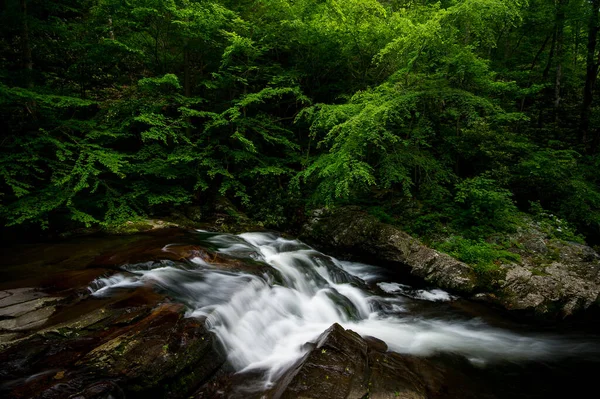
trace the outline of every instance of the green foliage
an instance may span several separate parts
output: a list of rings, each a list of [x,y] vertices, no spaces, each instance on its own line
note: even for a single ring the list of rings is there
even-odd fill
[[[455,236],[444,242],[435,245],[436,249],[447,253],[472,266],[475,272],[479,275],[484,275],[496,272],[500,263],[520,262],[520,256],[519,255],[500,248],[499,246],[482,241],[471,240]]]
[[[512,176],[514,186],[521,192],[533,192],[538,195],[530,200],[539,201],[543,206],[568,219],[581,228],[587,226],[597,226],[600,221],[600,190],[596,179],[597,175],[589,164],[589,160],[582,157],[576,152],[572,150],[541,149],[531,153],[515,166]]]
[[[501,232],[514,230],[515,220],[514,216],[518,210],[511,200],[512,194],[509,190],[499,187],[497,181],[483,177],[474,177],[476,178],[466,179],[457,184],[456,191],[455,201],[461,205],[461,210],[456,223],[466,230],[471,226],[475,226],[480,227],[475,231],[480,234],[490,233],[496,231]],[[485,228],[490,229],[485,232]]]
[[[386,212],[382,207],[378,206],[373,206],[375,207],[370,207],[368,210],[369,214],[370,214],[378,218],[382,222],[391,224],[395,222],[394,221],[393,217]]]
[[[581,244],[585,244],[584,238],[579,234],[576,231],[568,221],[561,219],[557,216],[544,210],[538,201],[534,202],[531,202],[530,212],[533,216],[538,226],[542,232],[546,233],[549,237],[571,242],[576,242]]]
[[[304,0],[168,0],[28,1],[28,14],[24,16],[18,0],[6,0],[0,15],[0,214],[4,225],[34,223],[59,230],[75,225],[116,224],[148,214],[168,213],[171,207],[190,203],[207,204],[219,196],[227,196],[267,226],[287,226],[308,206],[361,204],[384,221],[398,223],[430,243],[455,234],[474,241],[447,249],[459,253],[475,252],[478,259],[489,259],[479,240],[509,232],[520,225],[519,212],[530,212],[529,203],[539,203],[536,220],[556,238],[581,241],[580,234],[593,241],[600,239],[599,115],[597,85],[593,94],[586,138],[582,137],[582,95],[588,74],[587,33],[596,13],[584,0],[563,1],[564,9],[544,0],[454,0],[450,1]],[[25,68],[27,49],[31,50],[32,69]],[[591,60],[597,60],[600,48],[595,48]],[[22,35],[27,20],[28,36]]]

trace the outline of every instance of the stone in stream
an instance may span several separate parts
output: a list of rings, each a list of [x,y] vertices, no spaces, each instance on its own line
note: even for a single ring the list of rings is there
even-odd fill
[[[467,265],[447,255],[426,247],[417,240],[397,228],[380,222],[374,217],[356,207],[345,207],[330,211],[320,210],[305,224],[301,233],[301,238],[318,247],[332,252],[342,257],[349,258],[367,259],[372,263],[399,266],[432,284],[461,293],[472,293],[476,286],[476,276],[472,269]]]
[[[306,344],[310,349],[306,355],[282,375],[272,388],[265,390],[262,384],[263,374],[247,372],[237,373],[222,371],[204,385],[192,397],[196,399],[228,398],[233,399],[394,399],[425,399],[429,398],[448,399],[490,399],[496,397],[472,378],[473,366],[463,357],[450,355],[433,358],[427,358],[388,352],[386,343],[374,337],[363,337],[350,330],[346,330],[338,324],[334,324],[320,336],[314,344]]]
[[[192,259],[199,258],[203,267],[260,274],[278,275],[276,271],[262,262],[242,260],[212,252],[199,246],[186,244],[168,245],[175,237],[159,234],[140,240],[133,240],[126,249],[106,250],[94,260],[82,263],[79,269],[53,271],[44,264],[32,264],[24,281],[4,281],[0,293],[0,397],[29,398],[65,398],[148,397],[184,397],[215,373],[225,361],[212,333],[208,332],[202,319],[185,317],[185,307],[146,286],[116,290],[114,294],[107,297],[91,297],[88,287],[94,279],[115,274],[123,264],[140,261],[171,261],[186,266]],[[36,267],[44,271],[36,277]],[[177,235],[185,232],[173,231]]]
[[[17,332],[30,330],[43,325],[55,311],[55,304],[62,299],[58,297],[51,297],[44,293],[32,288],[18,288],[1,291],[0,308],[0,333],[5,332],[3,342],[10,342],[8,338],[10,334],[14,338],[18,336]]]
[[[369,392],[369,366],[368,345],[359,335],[351,331],[344,330],[341,326],[335,324],[324,332],[318,340],[315,347],[302,362],[300,366],[288,372],[281,380],[278,387],[274,390],[274,397],[291,398],[360,398]]]
[[[33,288],[29,288],[21,288],[9,289],[4,291],[0,291],[0,309],[4,309],[8,307],[27,302],[40,298],[47,296],[46,294],[40,291]]]
[[[120,381],[124,390],[135,393],[150,392],[157,396],[182,396],[220,367],[224,360],[214,348],[213,335],[206,330],[203,320],[183,317],[183,305],[166,303],[158,306],[145,318],[121,331],[117,331],[116,336],[111,335],[102,344],[97,346],[79,360],[74,366],[87,368],[99,377]]]
[[[364,339],[351,330],[345,330],[339,324],[335,324],[322,334],[314,348],[295,369],[291,370],[282,379],[280,383],[270,394],[274,397],[286,399],[299,398],[311,399],[326,398],[334,399],[351,398],[387,399],[397,398],[410,399],[443,398],[481,398],[490,397],[475,384],[468,382],[468,378],[458,371],[430,359],[384,351],[388,347],[378,340],[370,337]]]

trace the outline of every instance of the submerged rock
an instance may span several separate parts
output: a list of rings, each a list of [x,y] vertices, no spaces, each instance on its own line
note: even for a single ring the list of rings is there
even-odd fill
[[[521,250],[514,250],[521,256],[522,262],[499,265],[499,278],[495,278],[493,284],[478,278],[471,267],[447,255],[422,245],[419,241],[393,226],[383,223],[356,207],[343,207],[332,211],[318,210],[305,225],[301,234],[302,238],[314,245],[334,252],[348,258],[356,258],[406,271],[436,286],[492,303],[507,309],[546,318],[565,317],[575,315],[591,308],[600,309],[600,256],[592,248],[576,243],[568,243],[545,237],[533,230],[514,238],[521,242]]]

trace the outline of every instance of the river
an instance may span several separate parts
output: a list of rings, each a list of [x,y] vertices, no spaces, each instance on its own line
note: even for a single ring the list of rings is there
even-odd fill
[[[228,362],[238,373],[260,373],[262,388],[268,389],[308,351],[307,342],[313,342],[335,322],[362,335],[380,338],[395,352],[429,357],[447,354],[464,356],[471,363],[475,378],[481,378],[498,397],[550,397],[554,395],[584,392],[594,385],[594,377],[600,369],[600,346],[597,334],[544,328],[514,322],[500,314],[434,287],[411,286],[390,271],[374,265],[342,261],[317,251],[300,241],[269,233],[222,234],[197,231],[183,240],[166,245],[161,250],[168,251],[170,246],[197,244],[236,258],[267,264],[271,268],[260,274],[222,270],[200,257],[185,261],[156,260],[122,266],[122,272],[107,278],[98,278],[88,288],[94,297],[108,297],[121,290],[148,284],[187,306],[186,317],[202,317],[225,349]]]

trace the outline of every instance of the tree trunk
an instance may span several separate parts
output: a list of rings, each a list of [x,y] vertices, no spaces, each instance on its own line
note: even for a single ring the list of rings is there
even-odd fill
[[[555,114],[555,123],[558,119],[558,114],[561,98],[561,91],[563,60],[564,29],[565,21],[565,5],[568,0],[558,0],[556,4],[557,8],[556,13],[556,57],[557,61],[555,81],[554,106]]]
[[[186,44],[184,51],[184,95],[187,97],[191,97],[191,77],[190,56],[189,49],[187,43]]]
[[[529,71],[529,80],[527,86],[527,87],[531,87],[532,83],[533,85],[533,80],[532,73],[540,57],[545,49],[546,46],[552,35],[547,35],[542,45],[536,54],[531,64]],[[522,113],[524,109],[527,96],[522,96],[520,110]]]
[[[191,86],[191,66],[189,44],[189,42],[186,38],[184,45],[184,97],[191,97],[192,93]],[[186,117],[186,123],[187,125],[185,129],[186,137],[190,137],[192,133],[191,124],[192,122],[190,117]]]
[[[543,77],[543,81],[546,81],[549,75],[550,69],[553,62],[556,45],[556,28],[554,28],[554,31],[552,35],[552,40],[549,54],[545,69],[544,69],[542,77]]]
[[[22,59],[23,67],[25,75],[25,84],[27,88],[33,88],[33,65],[32,54],[29,37],[28,19],[27,12],[27,0],[20,0],[20,4],[22,16],[22,35],[21,39],[22,53]]]
[[[591,112],[593,97],[593,91],[597,79],[598,69],[598,64],[595,56],[597,44],[597,37],[600,27],[598,21],[600,0],[592,0],[592,11],[589,22],[586,64],[586,77],[583,95],[582,110],[581,114],[580,127],[583,145],[588,147],[589,141],[589,127]]]

